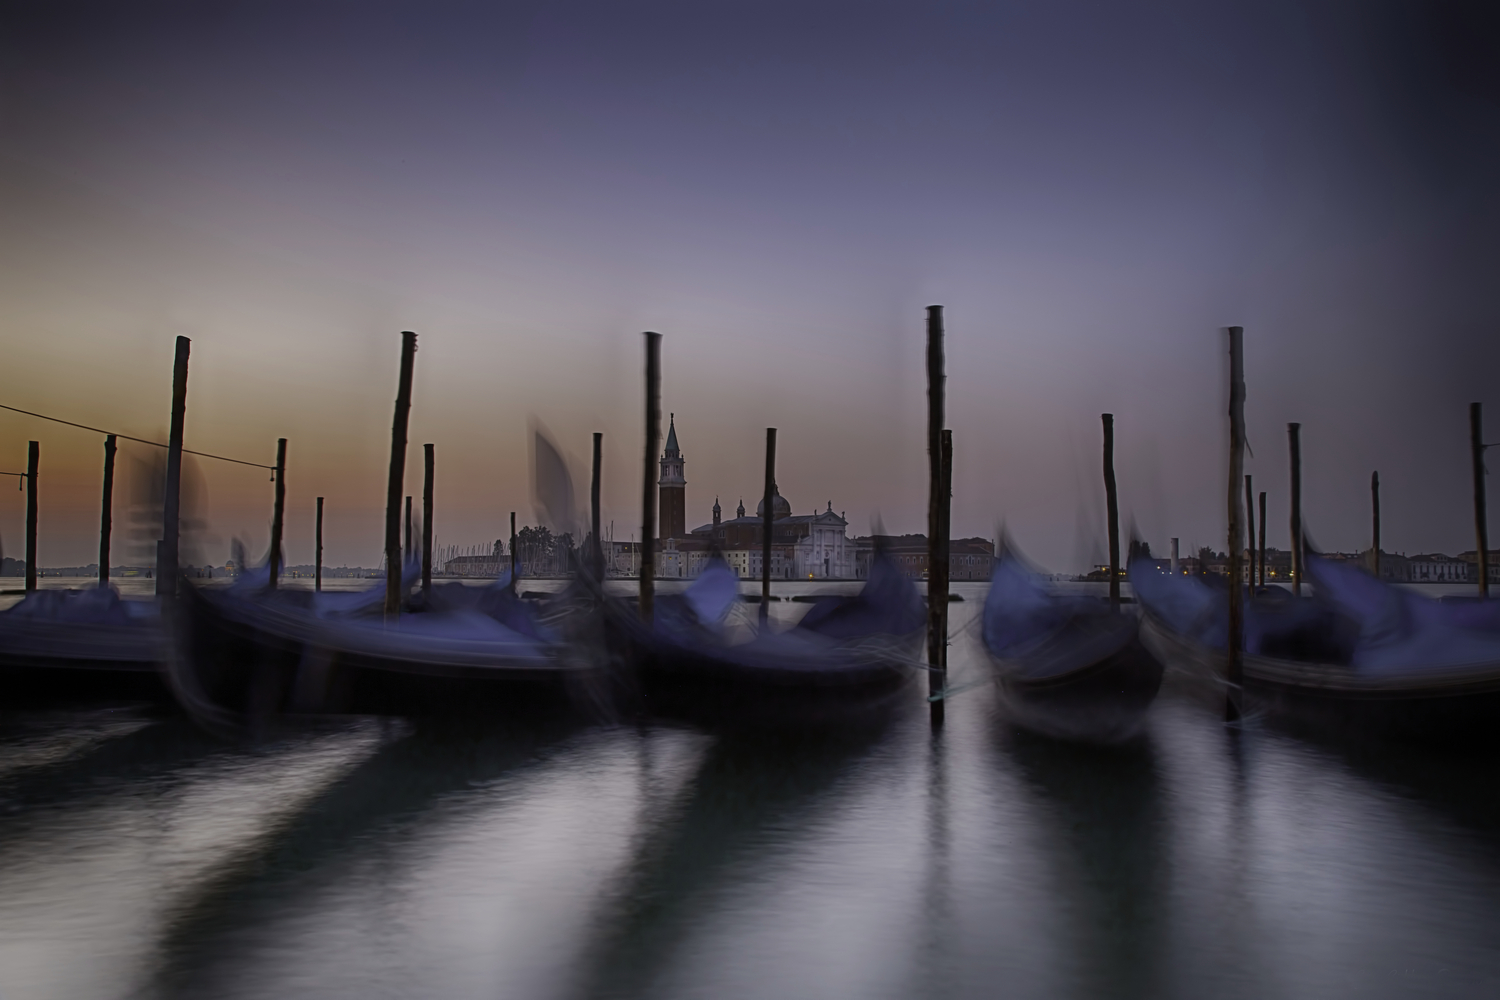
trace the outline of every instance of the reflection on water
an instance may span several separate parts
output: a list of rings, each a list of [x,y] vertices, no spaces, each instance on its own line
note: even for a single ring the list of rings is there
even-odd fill
[[[136,710],[0,714],[0,998],[211,997],[1373,997],[1500,996],[1500,798],[1491,792],[1496,759],[1354,745],[1257,721],[1230,731],[1208,709],[1166,695],[1139,743],[1109,750],[1064,746],[1014,732],[982,683],[954,699],[943,731],[932,734],[921,699],[879,727],[836,733],[702,732],[666,727],[580,728],[545,722],[508,729],[358,719],[251,750],[214,744],[177,719]],[[954,685],[982,676],[967,624],[979,602],[955,604]]]

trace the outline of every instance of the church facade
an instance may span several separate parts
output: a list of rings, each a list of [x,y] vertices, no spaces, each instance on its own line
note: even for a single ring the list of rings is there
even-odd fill
[[[685,463],[678,444],[673,413],[665,449],[660,460],[659,497],[660,545],[656,560],[659,579],[695,578],[717,553],[744,579],[759,579],[762,573],[764,517],[764,501],[758,505],[755,516],[747,516],[742,500],[733,519],[724,519],[718,499],[714,503],[711,523],[687,531]],[[847,535],[847,520],[828,503],[824,511],[794,515],[790,504],[773,485],[771,576],[778,579],[856,579],[858,567],[854,543]]]

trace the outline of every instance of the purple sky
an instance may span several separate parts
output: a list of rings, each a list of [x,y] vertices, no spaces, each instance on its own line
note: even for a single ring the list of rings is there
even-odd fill
[[[385,462],[400,329],[421,334],[411,441],[438,444],[438,537],[461,544],[496,538],[510,509],[530,521],[526,431],[533,416],[580,458],[594,429],[606,433],[605,519],[625,538],[639,522],[641,330],[664,333],[664,409],[677,412],[692,524],[757,493],[764,427],[780,428],[780,485],[798,513],[833,502],[859,532],[925,530],[923,307],[948,308],[955,533],[991,535],[1001,519],[1034,559],[1058,569],[1082,568],[1104,536],[1098,413],[1116,413],[1122,511],[1159,551],[1169,537],[1223,547],[1223,324],[1246,327],[1250,471],[1271,496],[1271,545],[1286,543],[1286,421],[1304,423],[1306,518],[1319,545],[1350,550],[1368,544],[1368,474],[1381,470],[1386,547],[1408,551],[1472,549],[1466,405],[1485,400],[1499,441],[1496,175],[1500,159],[1500,30],[1487,5],[1456,3],[900,4],[848,3],[273,4],[7,4],[0,19],[0,341],[6,346],[0,402],[164,439],[174,335],[194,338],[188,446],[269,462],[279,435],[290,439],[288,556],[310,560],[312,497],[328,496],[327,560],[372,566],[380,558]],[[100,450],[97,436],[0,414],[0,470],[21,468],[28,438],[43,441],[42,563],[89,562],[95,549]],[[207,462],[197,505],[217,562],[234,534],[263,549],[272,489],[262,473]],[[0,540],[20,555],[22,494],[0,501]]]

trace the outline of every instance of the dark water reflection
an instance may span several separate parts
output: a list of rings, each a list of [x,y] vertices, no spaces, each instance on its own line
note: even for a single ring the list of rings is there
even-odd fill
[[[1156,996],[1163,991],[1164,932],[1168,924],[1170,886],[1166,852],[1166,817],[1154,745],[1146,740],[1110,749],[1071,745],[1005,731],[1000,745],[1030,786],[1043,836],[1054,843],[1046,855],[1063,908],[1069,949],[1076,957],[1073,988],[1082,995]]]
[[[920,699],[881,725],[830,734],[711,733],[665,727],[580,728],[548,723],[501,729],[358,720],[251,750],[214,744],[175,719],[136,710],[0,714],[0,998],[114,997],[1377,997],[1500,996],[1500,819],[1493,758],[1361,745],[1257,721],[1228,731],[1212,712],[1167,693],[1141,742],[1109,751],[1060,745],[1013,732],[981,684],[952,701],[944,730],[932,734]],[[978,674],[965,637],[953,649],[957,684]]]

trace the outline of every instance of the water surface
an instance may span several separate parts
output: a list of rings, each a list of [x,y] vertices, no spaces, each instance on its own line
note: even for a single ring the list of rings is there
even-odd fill
[[[516,729],[361,718],[252,749],[217,744],[171,714],[127,705],[0,713],[0,998],[583,997],[1490,997],[1500,995],[1500,821],[1493,757],[1360,745],[1251,720],[1242,730],[1225,729],[1214,710],[1171,692],[1158,701],[1143,741],[1112,750],[1065,746],[1015,733],[998,714],[969,627],[983,588],[958,585],[968,600],[953,606],[955,695],[940,733],[932,732],[920,694],[885,723],[826,733],[718,733],[666,726],[535,725]],[[782,601],[776,613],[788,621],[807,606]]]

